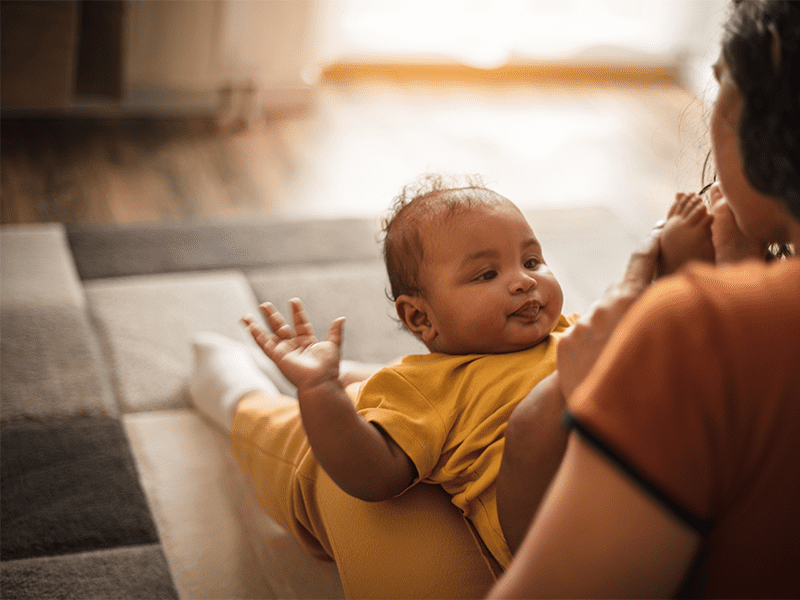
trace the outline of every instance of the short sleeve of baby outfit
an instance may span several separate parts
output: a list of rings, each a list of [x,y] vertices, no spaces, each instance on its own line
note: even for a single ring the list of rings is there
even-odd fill
[[[379,426],[400,446],[413,462],[417,470],[419,480],[423,480],[434,468],[438,462],[452,424],[444,421],[442,414],[448,414],[447,410],[442,411],[441,398],[438,410],[398,369],[387,367],[375,374],[361,389],[356,405],[357,411],[367,420]]]

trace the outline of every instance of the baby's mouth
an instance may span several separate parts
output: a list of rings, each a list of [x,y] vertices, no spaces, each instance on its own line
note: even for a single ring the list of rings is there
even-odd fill
[[[511,316],[519,317],[525,320],[531,321],[535,321],[538,317],[541,311],[542,307],[538,302],[532,301],[528,301],[521,306],[518,310],[514,312]]]

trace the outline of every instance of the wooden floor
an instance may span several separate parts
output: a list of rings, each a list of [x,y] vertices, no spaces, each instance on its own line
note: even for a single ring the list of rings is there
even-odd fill
[[[632,229],[643,231],[664,213],[676,191],[699,189],[701,162],[707,150],[705,108],[694,96],[674,84],[628,83],[624,85],[546,82],[532,87],[519,82],[413,83],[350,80],[325,84],[317,90],[312,107],[302,113],[272,116],[243,131],[221,131],[210,119],[2,119],[1,215],[3,224],[53,221],[126,224],[172,219],[208,220],[364,216],[381,215],[402,186],[424,172],[481,174],[486,183],[524,208],[594,205],[610,206]]]

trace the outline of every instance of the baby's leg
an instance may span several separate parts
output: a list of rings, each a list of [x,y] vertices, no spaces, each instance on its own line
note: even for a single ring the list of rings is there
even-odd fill
[[[713,263],[715,259],[715,253],[711,235],[711,218],[702,199],[695,194],[686,194],[678,193],[669,211],[666,222],[661,233],[661,251],[659,259],[658,271],[659,275],[668,275],[675,272],[691,260],[696,260]]]
[[[318,478],[323,473],[314,456],[303,427],[297,401],[293,398],[255,391],[246,394],[237,405],[231,435],[233,453],[246,477],[254,494],[262,508],[273,520],[293,535],[308,552],[319,558],[330,559],[333,553],[317,491]]]
[[[275,385],[256,364],[250,351],[244,344],[215,333],[200,333],[195,336],[193,343],[195,358],[195,367],[189,381],[189,390],[192,401],[198,410],[226,432],[230,432],[238,402],[249,392],[262,389],[268,395],[279,396],[280,392]]]
[[[743,233],[739,228],[724,196],[720,186],[717,182],[709,189],[709,197],[711,205],[710,213],[713,219],[711,226],[712,240],[715,250],[717,264],[729,264],[752,258],[764,258],[766,251],[757,241]]]
[[[189,381],[191,399],[198,410],[214,424],[230,434],[234,454],[262,508],[279,524],[295,536],[307,551],[320,558],[329,558],[333,554],[316,502],[315,487],[318,468],[303,428],[296,399],[282,394],[263,372],[250,349],[244,344],[215,333],[201,333],[194,337],[195,369]]]

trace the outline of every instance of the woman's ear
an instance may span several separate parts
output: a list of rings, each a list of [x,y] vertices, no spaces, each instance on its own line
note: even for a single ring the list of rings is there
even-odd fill
[[[437,337],[437,333],[429,317],[427,304],[421,296],[402,295],[397,298],[395,303],[398,316],[408,330],[422,341],[427,344]]]

